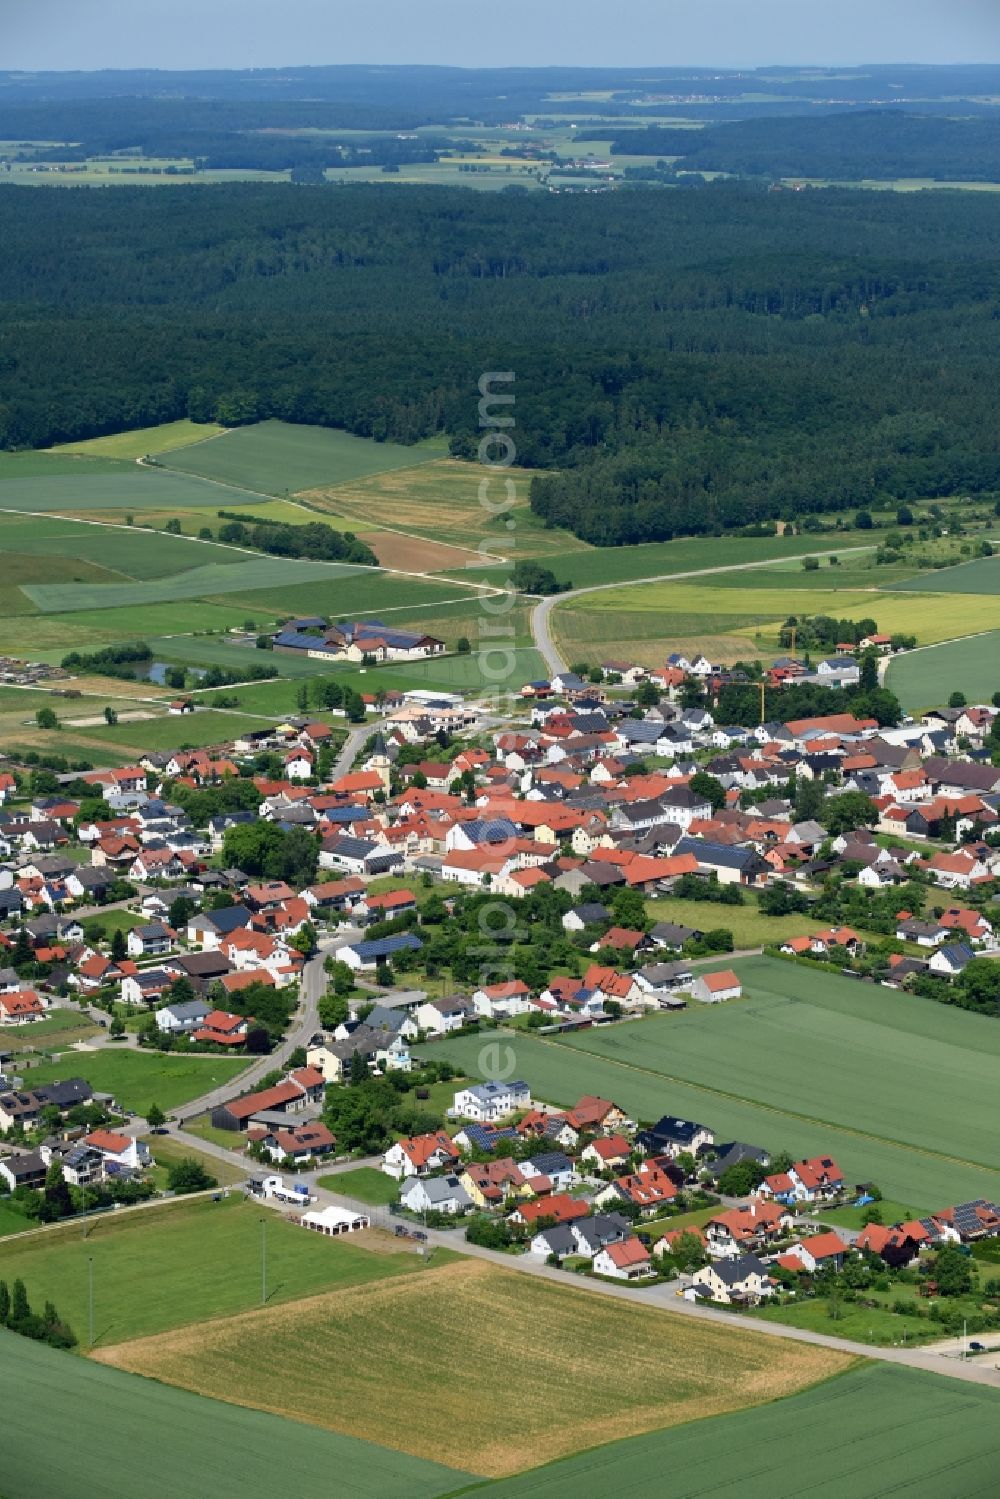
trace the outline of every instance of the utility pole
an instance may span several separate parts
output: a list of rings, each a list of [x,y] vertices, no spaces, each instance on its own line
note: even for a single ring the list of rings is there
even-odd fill
[[[967,1320],[963,1319],[962,1352],[962,1356],[963,1360],[967,1359]]]
[[[93,1349],[94,1341],[94,1314],[93,1291],[93,1257],[88,1257],[88,1346]]]
[[[261,1264],[262,1282],[261,1305],[265,1307],[267,1299],[267,1279],[266,1256],[266,1219],[262,1217],[260,1220],[262,1232],[261,1241]]]

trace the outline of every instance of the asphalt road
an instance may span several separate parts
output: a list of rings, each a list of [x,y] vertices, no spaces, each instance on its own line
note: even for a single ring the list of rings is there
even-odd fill
[[[611,588],[635,586],[662,581],[677,581],[717,574],[771,567],[777,561],[796,561],[808,555],[820,558],[831,555],[847,556],[853,553],[872,551],[872,546],[840,549],[835,553],[811,551],[789,557],[677,572],[663,573],[647,577],[616,582],[590,585],[543,597],[533,608],[530,618],[530,626],[534,644],[544,658],[550,677],[566,671],[567,665],[555,644],[550,631],[549,618],[553,607],[580,596]]]
[[[280,1045],[271,1052],[257,1059],[236,1078],[172,1112],[177,1120],[187,1120],[209,1111],[237,1095],[250,1091],[255,1083],[269,1072],[283,1067],[294,1050],[308,1045],[309,1039],[319,1028],[318,1004],[325,991],[326,979],[323,966],[325,954],[322,950],[304,966],[300,989],[300,1001],[288,1033]],[[189,1137],[189,1143],[196,1143],[193,1137]]]

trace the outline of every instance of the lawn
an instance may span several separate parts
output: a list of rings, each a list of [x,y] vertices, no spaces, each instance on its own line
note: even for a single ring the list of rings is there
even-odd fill
[[[822,930],[829,927],[829,923],[799,915],[771,917],[762,914],[753,895],[746,891],[746,903],[742,906],[687,900],[669,897],[650,900],[645,904],[650,917],[654,922],[672,922],[702,931],[723,927],[732,931],[735,948],[740,949],[784,942],[790,937]]]
[[[20,1213],[16,1211],[0,1200],[0,1237],[18,1234],[30,1229],[37,1227],[37,1224]]]
[[[847,1367],[844,1356],[804,1344],[763,1344],[751,1329],[701,1324],[638,1304],[616,1301],[484,1263],[464,1260],[397,1283],[384,1282],[247,1317],[236,1317],[108,1349],[101,1358],[157,1379],[298,1417],[356,1436],[386,1438],[413,1453],[471,1467],[483,1476],[497,1476],[574,1451],[600,1437],[623,1436],[776,1398]],[[506,1380],[498,1400],[497,1372],[512,1347],[529,1377]]]
[[[132,1050],[121,1052],[106,1048],[98,1051],[66,1053],[59,1062],[42,1064],[24,1072],[27,1087],[75,1076],[86,1078],[96,1092],[111,1094],[126,1111],[142,1115],[153,1101],[168,1112],[237,1076],[247,1065],[247,1060],[207,1055],[176,1055]]]
[[[667,1494],[688,1499],[769,1499],[794,1494],[799,1499],[962,1499],[985,1499],[996,1492],[996,1391],[937,1375],[873,1362],[770,1405],[598,1447],[552,1465],[490,1486],[483,1499],[591,1499],[614,1493],[628,1494],[631,1499],[664,1499]]]
[[[746,958],[733,963],[745,986],[745,999],[718,1006],[692,1005],[686,1012],[588,1032],[556,1042],[520,1034],[510,1040],[512,1074],[524,1077],[539,1098],[569,1106],[588,1091],[611,1097],[645,1120],[667,1112],[704,1121],[721,1140],[740,1139],[796,1154],[834,1154],[850,1182],[877,1181],[887,1198],[916,1203],[924,1212],[977,1196],[998,1197],[1000,1173],[996,1166],[1000,1133],[994,1106],[1000,1027],[987,1018],[776,959]],[[481,1076],[481,1042],[472,1037],[436,1043],[432,1051]]]
[[[186,418],[169,423],[60,445],[51,451],[60,454],[70,454],[126,460],[135,460],[202,441],[226,430],[213,424],[198,424]]]
[[[5,1423],[2,1465],[3,1499],[78,1499],[85,1493],[107,1499],[165,1499],[274,1499],[275,1494],[324,1492],[335,1481],[337,1499],[435,1499],[469,1481],[467,1475],[378,1446],[219,1401],[211,1401],[60,1352],[5,1332],[0,1332],[0,1401],[10,1417]]]
[[[10,1282],[20,1275],[33,1303],[51,1299],[73,1327],[85,1352],[88,1338],[88,1258],[93,1260],[95,1346],[105,1346],[260,1307],[262,1291],[262,1243],[265,1232],[268,1306],[380,1279],[420,1273],[425,1262],[415,1254],[369,1250],[349,1240],[332,1240],[303,1230],[281,1215],[233,1193],[217,1201],[207,1197],[92,1218],[85,1238],[80,1222],[0,1245],[0,1276]]]
[[[865,1214],[875,1205],[880,1210],[882,1222],[887,1225],[911,1220],[919,1215],[914,1205],[882,1198],[877,1204],[869,1204],[863,1207],[853,1206],[840,1206],[821,1211],[821,1223],[834,1225],[856,1230],[860,1230],[864,1225]]]
[[[333,429],[290,424],[274,420],[227,431],[223,436],[162,455],[161,461],[172,469],[260,492],[278,495],[351,481],[374,473],[418,465],[436,456],[433,449],[378,442]]]
[[[245,1181],[248,1174],[246,1167],[236,1160],[224,1161],[200,1151],[184,1142],[168,1136],[149,1136],[148,1143],[156,1164],[153,1169],[153,1179],[161,1190],[167,1189],[167,1174],[170,1167],[180,1160],[193,1157],[223,1186],[235,1185]]]
[[[823,1335],[834,1336],[873,1346],[911,1346],[941,1341],[944,1335],[941,1323],[915,1315],[903,1315],[892,1310],[895,1300],[915,1305],[918,1300],[912,1287],[901,1285],[886,1293],[874,1293],[871,1298],[880,1304],[872,1308],[848,1301],[838,1302],[836,1318],[831,1317],[829,1300],[823,1296],[803,1299],[783,1306],[772,1306],[753,1314],[755,1320],[775,1322]],[[975,1315],[983,1304],[980,1297],[970,1297],[955,1302],[953,1309],[961,1314]]]
[[[136,721],[122,721],[112,727],[102,724],[86,732],[88,738],[95,747],[107,743],[142,750],[172,749],[225,743],[234,739],[245,729],[261,729],[261,719],[223,710],[206,709],[183,717],[165,714]]]
[[[43,1019],[27,1026],[6,1028],[0,1034],[0,1051],[50,1048],[57,1047],[61,1044],[70,1045],[97,1033],[97,1028],[86,1014],[67,1008],[52,1012]]]
[[[954,690],[962,691],[970,702],[988,702],[994,691],[1000,689],[1000,630],[899,655],[890,662],[887,674],[887,686],[896,693],[904,709],[912,713],[928,707],[943,705]]]
[[[400,1183],[377,1169],[370,1167],[361,1167],[319,1178],[317,1183],[328,1190],[373,1206],[386,1206],[399,1200]]]

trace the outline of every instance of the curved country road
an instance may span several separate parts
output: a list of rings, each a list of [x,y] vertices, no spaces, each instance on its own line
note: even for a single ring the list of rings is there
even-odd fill
[[[665,581],[679,581],[718,574],[772,567],[778,562],[801,561],[806,555],[820,558],[831,555],[844,556],[871,551],[873,546],[840,549],[836,552],[811,552],[738,564],[659,574],[647,577],[584,586],[541,598],[532,610],[530,618],[531,633],[535,645],[545,661],[550,677],[566,671],[567,665],[555,644],[550,631],[549,618],[553,608],[579,596],[612,588],[628,587]]]

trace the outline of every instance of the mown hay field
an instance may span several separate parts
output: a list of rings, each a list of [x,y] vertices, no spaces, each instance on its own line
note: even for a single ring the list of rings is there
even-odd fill
[[[721,1139],[740,1139],[803,1156],[827,1152],[836,1158],[849,1182],[876,1181],[886,1196],[932,1210],[980,1196],[995,1199],[1000,1191],[1000,1132],[993,1103],[1000,1052],[1000,1032],[990,1019],[778,959],[746,958],[731,963],[744,983],[744,999],[708,1008],[695,1004],[681,1015],[655,1017],[551,1042],[519,1033],[510,1042],[516,1075],[525,1078],[537,1098],[569,1106],[584,1092],[611,1097],[639,1118],[652,1120],[664,1113],[701,1120]],[[478,1043],[460,1038],[434,1044],[434,1052],[481,1076]]]
[[[81,1499],[82,1495],[125,1499],[273,1499],[276,1494],[336,1493],[338,1499],[433,1499],[464,1486],[468,1475],[378,1446],[258,1412],[203,1398],[54,1350],[0,1330],[0,1400],[6,1413],[2,1465],[4,1499]],[[89,1419],[80,1419],[83,1412],[100,1413]]]
[[[652,1433],[588,1451],[545,1468],[490,1485],[484,1499],[600,1499],[612,1493],[628,1494],[631,1499],[660,1499],[675,1495],[690,1499],[768,1499],[794,1494],[799,1499],[989,1499],[996,1493],[996,1391],[904,1367],[872,1363],[770,1405]]]
[[[412,468],[437,456],[434,447],[382,443],[337,430],[272,420],[230,430],[218,437],[163,454],[161,460],[168,468],[261,493],[278,495],[356,480],[366,475],[403,467]]]
[[[887,685],[898,697],[904,709],[910,712],[946,703],[952,692],[962,691],[969,702],[987,702],[1000,687],[1000,630],[962,640],[957,640],[898,656],[890,663],[887,674]],[[914,608],[922,609],[922,602]]]
[[[481,1262],[466,1261],[393,1283],[385,1282],[103,1349],[102,1361],[204,1394],[304,1419],[353,1436],[390,1442],[403,1450],[491,1476],[512,1473],[592,1444],[776,1399],[851,1366],[851,1358],[806,1344],[766,1342],[752,1331],[697,1323],[637,1304],[606,1298]]]
[[[198,424],[186,418],[177,421],[60,445],[50,451],[59,454],[76,454],[89,457],[103,457],[122,460],[135,460],[205,440],[224,431],[223,427],[206,423]]]
[[[565,531],[547,530],[529,508],[530,471],[511,467],[498,474],[479,465],[434,455],[420,466],[389,471],[351,481],[314,487],[299,496],[311,505],[331,510],[347,518],[356,527],[377,525],[470,550],[488,544],[478,562],[488,564],[491,556],[546,557],[551,551],[560,553],[592,550]],[[465,566],[462,556],[449,561],[443,554],[437,565],[441,570]],[[514,484],[513,501],[505,485]]]

